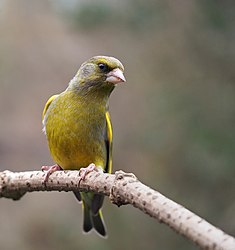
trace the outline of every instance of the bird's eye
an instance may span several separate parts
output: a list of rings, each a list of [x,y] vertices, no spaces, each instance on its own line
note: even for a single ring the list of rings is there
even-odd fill
[[[98,66],[102,71],[106,71],[108,68],[109,67],[105,64],[103,63],[99,63],[101,64],[98,64]]]

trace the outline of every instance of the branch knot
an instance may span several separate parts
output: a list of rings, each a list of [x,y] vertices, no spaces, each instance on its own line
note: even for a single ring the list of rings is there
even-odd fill
[[[115,172],[115,176],[114,183],[110,191],[110,195],[109,197],[112,203],[117,205],[119,208],[122,204],[123,205],[129,204],[129,202],[126,198],[125,200],[125,196],[120,193],[120,186],[125,186],[129,183],[137,182],[138,180],[136,176],[132,173],[126,173],[120,170]]]

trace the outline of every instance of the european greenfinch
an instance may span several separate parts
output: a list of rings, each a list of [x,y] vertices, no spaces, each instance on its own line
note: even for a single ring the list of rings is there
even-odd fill
[[[108,109],[108,99],[116,84],[126,81],[123,73],[124,68],[121,62],[114,57],[102,56],[95,56],[83,63],[75,76],[70,82],[66,90],[60,94],[54,95],[48,100],[43,111],[43,129],[46,135],[51,155],[56,164],[49,167],[45,166],[41,168],[48,171],[45,180],[46,182],[50,174],[58,169],[69,170],[78,170],[86,168],[82,175],[82,179],[90,171],[94,169],[95,166],[100,168],[107,173],[111,173],[112,165],[112,126]],[[82,201],[84,214],[83,230],[88,233],[93,227],[97,233],[102,236],[106,236],[106,230],[101,212],[104,196],[99,194],[95,194],[90,192],[76,192],[75,195],[79,201]]]

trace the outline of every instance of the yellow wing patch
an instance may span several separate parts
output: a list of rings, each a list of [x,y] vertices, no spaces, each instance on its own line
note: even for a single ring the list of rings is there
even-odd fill
[[[106,115],[107,137],[107,143],[106,141],[107,145],[106,144],[107,148],[107,160],[106,171],[107,173],[111,173],[112,169],[112,144],[113,140],[112,125],[109,112],[107,110]]]
[[[42,114],[42,120],[43,122],[46,113],[50,105],[55,98],[58,97],[58,94],[51,96],[46,103]]]

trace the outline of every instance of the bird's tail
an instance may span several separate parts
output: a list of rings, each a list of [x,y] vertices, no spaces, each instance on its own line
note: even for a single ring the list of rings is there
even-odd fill
[[[83,209],[84,215],[83,228],[84,232],[88,232],[93,228],[95,229],[98,234],[104,237],[106,236],[106,231],[104,222],[101,210],[98,210],[97,214],[93,214],[92,210],[88,207],[86,203],[83,202]]]

